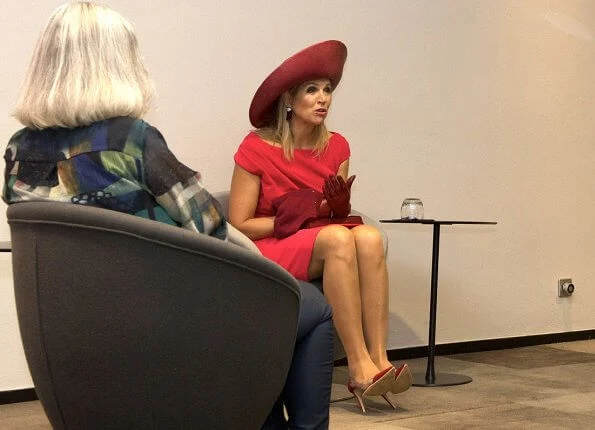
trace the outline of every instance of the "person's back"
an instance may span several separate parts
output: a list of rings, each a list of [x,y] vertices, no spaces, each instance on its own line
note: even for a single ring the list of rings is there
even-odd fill
[[[207,233],[222,239],[226,237],[226,229],[217,203],[199,183],[200,175],[179,162],[168,149],[161,133],[143,120],[127,117],[116,117],[75,128],[21,129],[11,138],[6,153],[7,171],[3,199],[9,204],[24,200],[51,200],[103,207]],[[185,204],[195,206],[194,210],[184,211],[179,208],[179,201],[183,198],[177,190],[184,190],[190,187],[195,189],[195,198],[187,199]],[[200,217],[187,217],[193,213],[200,213]]]

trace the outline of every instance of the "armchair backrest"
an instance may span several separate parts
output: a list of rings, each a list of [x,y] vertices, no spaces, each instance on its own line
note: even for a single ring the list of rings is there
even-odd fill
[[[153,221],[105,209],[53,202],[25,202],[9,206],[7,216],[11,231],[12,255],[17,312],[25,353],[37,394],[53,427],[58,428],[203,428],[216,429],[259,428],[282,389],[291,361],[296,335],[299,306],[299,288],[294,278],[274,263],[230,243]]]

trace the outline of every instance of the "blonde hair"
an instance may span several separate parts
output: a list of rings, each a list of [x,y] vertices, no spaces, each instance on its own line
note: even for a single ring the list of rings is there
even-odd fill
[[[263,139],[279,144],[283,149],[285,158],[289,160],[293,159],[294,152],[293,137],[290,127],[290,123],[287,119],[287,106],[283,99],[287,96],[293,99],[298,93],[299,85],[290,90],[282,96],[278,98],[275,112],[275,116],[272,122],[267,126],[255,130],[256,134]],[[315,126],[313,131],[315,144],[313,149],[318,157],[326,148],[330,137],[331,136],[323,122],[322,124]]]
[[[154,86],[145,67],[132,26],[122,15],[107,7],[88,2],[75,2],[59,6],[51,16],[36,45],[14,114],[17,119],[27,127],[41,129],[53,127],[73,128],[90,124],[94,122],[119,116],[141,117],[150,109],[155,93]]]

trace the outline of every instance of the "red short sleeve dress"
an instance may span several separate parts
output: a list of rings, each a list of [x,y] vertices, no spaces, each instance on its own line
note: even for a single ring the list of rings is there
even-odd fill
[[[272,216],[272,200],[290,191],[307,188],[321,191],[325,180],[328,176],[337,174],[340,165],[351,156],[348,141],[338,133],[332,133],[326,149],[318,157],[312,149],[294,149],[294,160],[287,160],[284,156],[282,148],[270,145],[252,131],[244,138],[234,157],[234,161],[247,171],[260,177],[261,188],[254,217]],[[292,235],[280,240],[272,237],[256,240],[255,243],[264,256],[278,263],[298,279],[309,280],[307,272],[316,236],[322,227],[303,229]]]

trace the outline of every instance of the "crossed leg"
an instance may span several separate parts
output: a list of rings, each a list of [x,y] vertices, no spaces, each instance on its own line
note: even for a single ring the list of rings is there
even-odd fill
[[[351,230],[355,238],[362,308],[362,319],[365,339],[370,356],[378,368],[382,370],[392,365],[388,359],[386,351],[388,332],[388,273],[384,251],[384,247],[380,233],[376,228],[366,225],[362,225]]]
[[[310,279],[323,275],[324,293],[333,309],[333,320],[347,356],[349,374],[357,383],[365,383],[380,371],[390,366],[386,354],[386,341],[388,329],[388,278],[381,236],[377,230],[369,226],[359,226],[351,230],[339,225],[331,225],[322,229],[316,238],[309,268]]]

